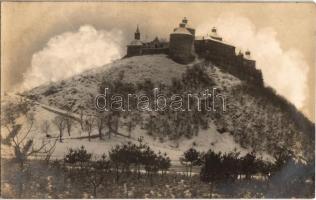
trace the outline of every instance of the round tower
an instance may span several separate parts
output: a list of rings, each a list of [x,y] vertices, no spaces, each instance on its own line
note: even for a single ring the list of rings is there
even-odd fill
[[[178,28],[175,28],[173,33],[170,34],[169,53],[170,57],[174,60],[181,63],[187,63],[191,62],[194,58],[193,53],[193,48],[194,36],[186,27],[186,23],[187,23],[186,19],[180,23]]]

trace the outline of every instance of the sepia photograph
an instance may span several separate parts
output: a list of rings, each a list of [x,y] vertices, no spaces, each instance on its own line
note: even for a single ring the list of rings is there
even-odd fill
[[[315,199],[315,85],[316,47],[316,4],[312,2],[186,2],[104,1],[3,1],[1,5],[1,181],[0,199],[172,199],[240,199],[275,198],[290,199]]]

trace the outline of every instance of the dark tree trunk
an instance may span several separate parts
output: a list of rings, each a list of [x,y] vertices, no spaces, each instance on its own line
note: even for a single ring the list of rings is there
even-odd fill
[[[62,131],[60,129],[60,132],[59,137],[61,143],[62,141]]]
[[[214,198],[213,197],[213,186],[214,182],[211,182],[210,185],[210,199]]]
[[[24,162],[22,161],[18,164],[20,164],[20,170],[19,174],[20,172],[20,177],[18,185],[18,196],[19,198],[23,198],[24,183],[25,179],[24,172]]]
[[[190,178],[192,174],[192,165],[190,165],[190,170],[189,168],[190,172]]]
[[[102,140],[102,128],[99,128],[99,139]]]
[[[97,198],[97,186],[95,185],[93,185],[93,192],[94,198]]]
[[[116,170],[116,183],[118,183],[119,179],[119,167],[117,165]]]

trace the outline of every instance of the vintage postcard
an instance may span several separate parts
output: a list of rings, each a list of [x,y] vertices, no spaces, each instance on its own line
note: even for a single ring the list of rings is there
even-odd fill
[[[112,198],[127,199],[138,198],[162,199],[179,198],[315,198],[315,91],[316,3],[266,2],[96,2],[75,1],[47,2],[41,1],[15,2],[1,2],[1,198],[43,199],[50,198]]]

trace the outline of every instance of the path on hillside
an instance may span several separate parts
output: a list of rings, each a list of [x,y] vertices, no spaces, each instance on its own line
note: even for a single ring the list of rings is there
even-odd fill
[[[75,120],[80,123],[81,120],[79,115],[75,113],[68,112],[66,111],[52,106],[46,105],[37,101],[30,99],[24,96],[19,96],[26,100],[31,102],[44,109],[48,111],[49,112],[59,115],[71,118]],[[136,142],[138,142],[138,138],[132,137],[134,136],[129,136],[116,131],[114,131],[112,135],[112,136],[117,137],[121,137],[125,138],[129,141]],[[88,134],[83,136],[63,137],[63,140],[76,140],[87,139],[89,138]],[[181,151],[179,150],[169,146],[165,146],[162,148],[168,149],[174,151]],[[90,139],[99,138],[99,134],[91,134],[90,137]],[[180,164],[178,160],[174,160],[173,163],[174,165],[179,167]],[[151,146],[161,148],[157,143],[150,143]],[[58,136],[56,137],[50,137],[50,139],[55,139],[59,138]]]
[[[23,98],[24,100],[29,101],[52,113],[70,118],[80,123],[81,121],[80,117],[78,114],[60,109],[55,107],[49,106],[34,100],[33,100],[21,95],[16,95]],[[127,138],[137,141],[137,139],[123,134],[116,131],[112,131],[114,132],[114,135],[116,135]],[[89,136],[78,136],[80,137],[76,137],[64,138],[65,139],[84,139],[89,137]],[[94,134],[90,136],[91,138],[99,137],[99,135],[98,134]]]

